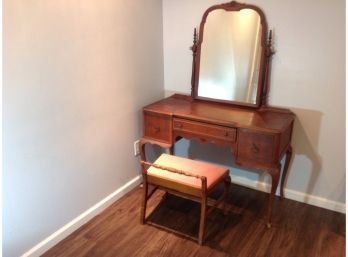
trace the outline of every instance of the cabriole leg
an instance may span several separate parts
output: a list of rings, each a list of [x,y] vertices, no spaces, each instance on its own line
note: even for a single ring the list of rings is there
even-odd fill
[[[224,182],[224,188],[225,192],[224,193],[225,195],[223,201],[223,209],[224,215],[227,215],[227,200],[229,195],[229,191],[231,183],[231,179],[229,174],[228,174],[225,179]]]
[[[278,185],[280,175],[280,171],[281,167],[279,163],[279,167],[270,171],[270,174],[272,178],[272,182],[271,193],[270,191],[268,206],[266,219],[267,223],[267,227],[270,228],[271,226],[271,219],[273,206],[273,202],[275,197],[275,193]]]
[[[284,197],[284,186],[287,175],[288,170],[289,166],[292,156],[292,148],[290,145],[286,153],[285,162],[283,171],[281,181],[280,189],[280,193],[281,197]]]

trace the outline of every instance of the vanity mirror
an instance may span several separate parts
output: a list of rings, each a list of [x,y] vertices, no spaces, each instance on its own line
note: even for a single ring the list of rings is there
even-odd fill
[[[271,33],[268,41],[267,38],[267,23],[264,15],[260,8],[253,5],[239,3],[232,1],[233,2],[213,6],[206,10],[201,21],[198,40],[195,29],[193,52],[192,91],[192,98],[197,99],[230,103],[236,105],[247,106],[256,108],[266,104],[267,93],[268,89],[268,80],[269,58],[272,54],[271,45]]]

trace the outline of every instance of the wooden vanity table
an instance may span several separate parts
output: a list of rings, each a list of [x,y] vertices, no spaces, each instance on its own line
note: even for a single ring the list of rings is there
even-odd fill
[[[230,147],[237,166],[268,172],[273,180],[266,214],[267,226],[271,225],[272,204],[281,174],[281,160],[285,155],[285,162],[282,174],[281,185],[281,196],[284,196],[284,184],[292,153],[291,141],[294,118],[294,114],[288,109],[269,107],[267,103],[271,57],[273,53],[271,32],[267,40],[268,31],[265,16],[259,8],[253,5],[243,4],[234,2],[212,6],[204,14],[201,22],[199,35],[194,34],[192,79],[191,96],[178,94],[172,96],[151,104],[143,108],[144,128],[144,134],[140,142],[142,159],[146,161],[145,144],[155,144],[172,150],[175,142],[181,138],[193,139],[218,145]],[[242,19],[244,23],[242,33],[235,24]],[[218,28],[223,26],[227,27],[217,36]],[[224,37],[223,42],[233,42],[229,45],[216,41]],[[249,49],[242,49],[252,38]],[[245,24],[250,24],[250,31],[245,29]],[[219,46],[219,54],[212,54]],[[230,55],[232,47],[234,55]],[[221,69],[225,70],[222,75]]]

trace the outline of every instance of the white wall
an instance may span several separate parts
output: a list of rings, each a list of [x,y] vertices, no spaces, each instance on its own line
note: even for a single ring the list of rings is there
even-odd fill
[[[3,230],[3,256],[19,256],[65,224],[139,174],[138,159],[133,156],[133,142],[141,135],[141,107],[163,96],[162,15],[162,3],[158,0],[97,1],[89,0],[28,1],[22,0],[4,0],[3,99]]]
[[[286,186],[288,191],[301,196],[297,197],[309,202],[308,197],[323,203],[327,201],[332,205],[345,203],[345,1],[308,0],[298,2],[290,0],[279,1],[275,0],[251,0],[247,3],[259,5],[264,11],[270,28],[275,30],[275,48],[277,52],[273,59],[271,79],[270,105],[289,107],[297,116],[293,138],[294,158],[290,168]],[[173,91],[189,93],[190,87],[192,56],[189,48],[192,44],[193,28],[198,26],[204,11],[210,6],[222,2],[218,0],[163,0],[164,71],[165,89],[167,94]],[[178,146],[178,154],[185,155],[189,154],[199,158],[205,158],[231,166],[229,149],[214,148],[196,143],[181,142]],[[233,168],[232,174],[255,181],[269,181],[267,176],[252,172]]]

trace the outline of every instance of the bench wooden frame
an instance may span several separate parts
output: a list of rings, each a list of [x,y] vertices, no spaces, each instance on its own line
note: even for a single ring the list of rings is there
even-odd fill
[[[184,234],[174,230],[151,223],[150,224],[175,233],[197,240],[200,245],[202,245],[204,240],[206,217],[212,210],[214,208],[218,206],[223,202],[223,208],[225,211],[225,204],[231,180],[229,175],[229,171],[227,168],[225,173],[217,179],[217,181],[208,190],[207,185],[207,177],[198,175],[188,171],[180,170],[174,168],[147,162],[141,160],[143,180],[143,194],[140,215],[140,220],[141,224],[145,224],[146,220],[146,210],[147,202],[157,189],[161,189],[167,192],[181,197],[200,202],[201,206],[200,217],[199,230],[197,238]],[[150,167],[154,167],[161,170],[165,170],[174,173],[180,174],[184,176],[193,177],[197,178],[201,180],[201,187],[199,188],[187,185],[164,178],[153,176],[147,172]],[[207,197],[217,186],[223,182],[224,184],[224,190],[221,196],[216,200]],[[154,189],[148,193],[149,185],[153,185]],[[208,209],[208,205],[212,207]]]

